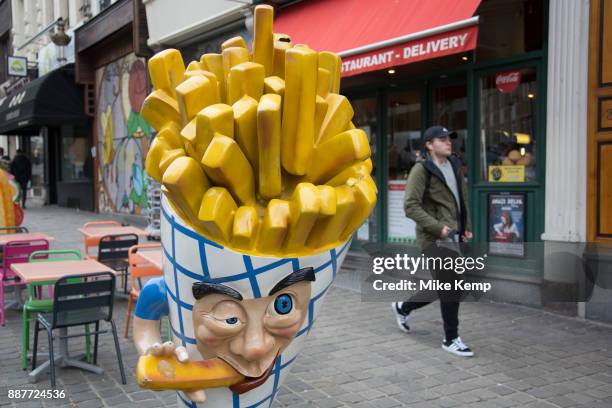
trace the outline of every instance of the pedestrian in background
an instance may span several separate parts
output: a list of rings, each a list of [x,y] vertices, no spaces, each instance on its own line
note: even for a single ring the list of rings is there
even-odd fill
[[[452,139],[457,137],[456,132],[450,132],[442,126],[433,126],[426,130],[422,138],[422,146],[426,151],[424,160],[414,165],[409,174],[406,187],[404,208],[407,216],[416,222],[417,243],[426,257],[446,259],[461,256],[458,252],[444,245],[444,242],[469,241],[472,237],[467,201],[467,187],[462,172],[460,160],[452,155]],[[458,316],[461,292],[454,289],[450,291],[438,291],[445,335],[442,344],[442,349],[459,356],[473,356],[473,352],[461,339],[458,332],[459,321]],[[411,312],[432,302],[431,293],[419,292],[406,301],[393,303],[392,306],[400,331],[409,332],[409,320]],[[433,278],[445,283],[450,281],[452,289],[458,276],[453,270],[432,268],[431,273]]]
[[[22,208],[26,210],[26,200],[28,185],[31,179],[32,173],[32,166],[30,161],[25,155],[23,149],[18,149],[15,156],[12,161],[10,165],[10,171],[13,175],[21,188],[21,192]]]

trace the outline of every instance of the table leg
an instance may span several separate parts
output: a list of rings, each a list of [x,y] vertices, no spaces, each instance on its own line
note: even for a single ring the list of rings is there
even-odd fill
[[[69,356],[68,345],[68,338],[60,338],[60,349],[59,353],[62,359],[60,365],[61,367],[65,367],[70,366],[93,372],[97,374],[101,374],[105,371],[103,369],[97,366],[81,361],[85,358],[85,354],[81,354],[74,356]],[[68,328],[60,328],[60,336],[66,336],[68,333]]]

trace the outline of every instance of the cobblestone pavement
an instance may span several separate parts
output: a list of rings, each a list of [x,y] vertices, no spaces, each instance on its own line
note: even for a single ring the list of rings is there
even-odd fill
[[[416,312],[412,321],[413,333],[405,334],[398,330],[387,303],[364,303],[356,292],[334,286],[328,295],[322,313],[275,402],[274,407],[337,407],[382,408],[406,406],[411,407],[612,407],[612,327],[551,314],[524,307],[493,303],[468,303],[461,306],[461,336],[477,353],[474,358],[464,359],[450,355],[440,349],[442,327],[438,306],[434,304]],[[130,339],[120,339],[129,384],[121,386],[111,335],[102,335],[99,362],[105,371],[103,375],[89,374],[76,369],[57,369],[58,389],[66,391],[66,398],[52,401],[30,400],[8,400],[7,389],[49,389],[49,379],[43,378],[36,385],[28,384],[26,373],[20,369],[21,315],[10,309],[6,327],[0,327],[0,406],[23,407],[59,406],[87,408],[102,407],[152,407],[175,406],[175,393],[146,391],[138,388],[133,372],[137,357]],[[76,228],[88,220],[109,217],[50,207],[26,211],[26,225],[32,230],[44,231],[56,237],[53,248],[82,247],[82,240]],[[126,307],[126,300],[118,300],[115,316],[118,327],[122,332]],[[73,339],[70,351],[82,351],[82,340]]]

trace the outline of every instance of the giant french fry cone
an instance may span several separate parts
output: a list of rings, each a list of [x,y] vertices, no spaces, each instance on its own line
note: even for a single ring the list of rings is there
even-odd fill
[[[163,184],[161,236],[163,251],[164,283],[174,342],[186,348],[191,362],[210,360],[210,364],[181,366],[178,361],[148,359],[139,366],[139,382],[150,389],[179,389],[179,406],[190,406],[189,393],[198,388],[206,388],[206,407],[269,406],[319,312],[322,301],[346,255],[352,234],[362,224],[376,204],[376,186],[371,177],[370,149],[366,135],[351,124],[353,110],[348,99],[339,94],[339,56],[328,52],[319,53],[303,45],[294,48],[286,35],[272,33],[272,7],[258,5],[255,14],[253,51],[249,52],[242,38],[228,38],[219,54],[207,54],[184,69],[176,63],[183,60],[177,50],[166,50],[153,57],[150,72],[154,89],[144,102],[142,115],[160,129],[147,158],[147,173]]]

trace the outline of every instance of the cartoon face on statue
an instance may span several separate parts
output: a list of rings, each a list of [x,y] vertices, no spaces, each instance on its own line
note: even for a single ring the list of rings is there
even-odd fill
[[[154,89],[144,102],[141,114],[158,132],[147,155],[146,172],[162,184],[161,244],[163,252],[163,277],[152,279],[142,288],[135,311],[134,340],[141,357],[136,368],[138,382],[143,388],[178,391],[179,406],[233,407],[270,406],[316,319],[322,303],[346,255],[352,235],[376,205],[376,186],[370,175],[372,168],[368,136],[352,124],[353,108],[339,90],[341,58],[331,52],[317,52],[304,45],[293,46],[285,34],[272,34],[273,8],[259,5],[255,10],[255,33],[251,54],[240,36],[224,42],[221,54],[206,54],[186,67],[178,50],[164,50],[149,60],[149,70]],[[159,322],[166,314],[169,318],[172,341],[162,342]]]

